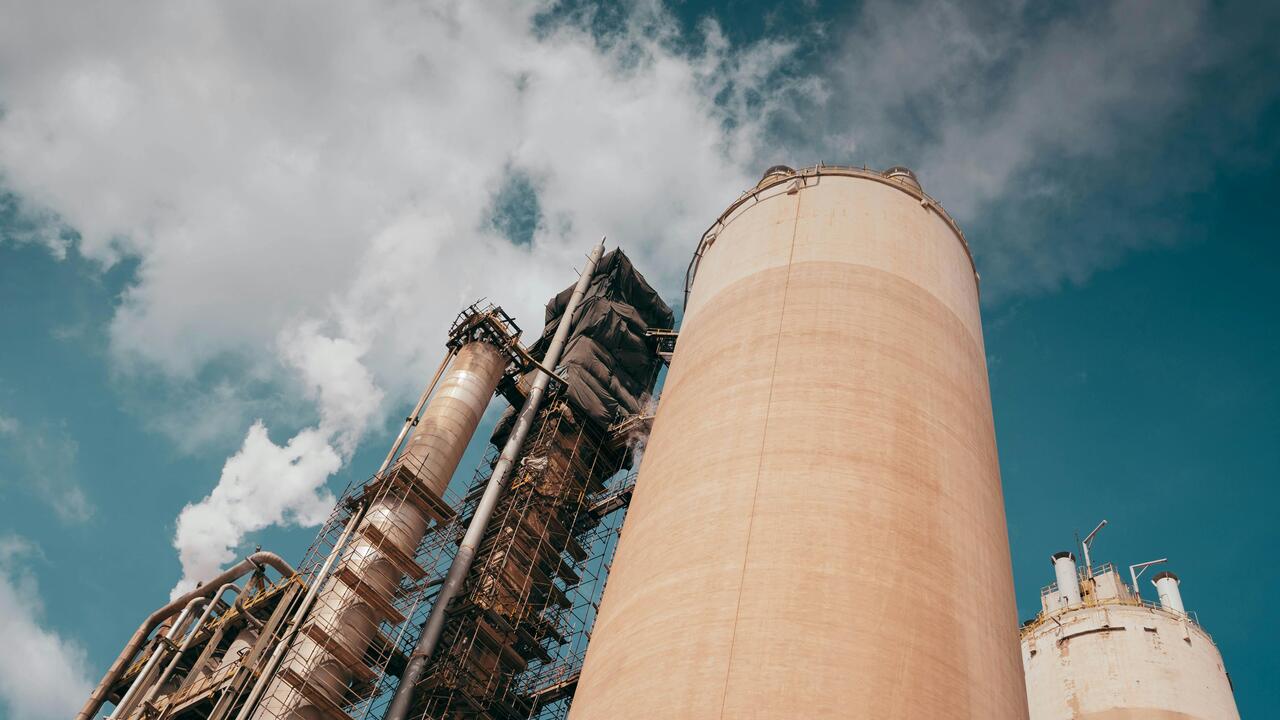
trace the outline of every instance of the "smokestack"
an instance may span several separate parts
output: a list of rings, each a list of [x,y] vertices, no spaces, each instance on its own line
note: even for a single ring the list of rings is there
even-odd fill
[[[1051,561],[1054,567],[1058,589],[1058,596],[1062,599],[1065,606],[1079,605],[1082,601],[1077,573],[1075,556],[1070,551],[1061,551],[1051,556]]]
[[[1157,590],[1161,607],[1178,614],[1185,614],[1179,586],[1180,580],[1173,572],[1165,571],[1156,575],[1152,581]]]

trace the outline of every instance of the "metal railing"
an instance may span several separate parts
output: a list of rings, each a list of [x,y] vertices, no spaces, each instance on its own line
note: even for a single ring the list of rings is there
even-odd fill
[[[1082,594],[1081,603],[1062,606],[1052,610],[1043,610],[1048,605],[1046,598],[1058,595],[1059,585],[1055,582],[1043,587],[1040,593],[1042,609],[1035,618],[1023,624],[1020,629],[1020,635],[1024,636],[1033,632],[1050,619],[1066,613],[1088,608],[1108,606],[1120,606],[1140,608],[1163,613],[1178,619],[1186,619],[1203,632],[1203,628],[1199,623],[1197,614],[1193,611],[1180,612],[1169,610],[1156,602],[1143,599],[1128,583],[1124,582],[1113,564],[1108,562],[1095,566],[1091,569],[1082,567],[1077,568],[1077,576],[1080,582],[1108,574],[1115,574],[1120,587],[1125,591],[1120,595],[1100,597],[1094,592]]]

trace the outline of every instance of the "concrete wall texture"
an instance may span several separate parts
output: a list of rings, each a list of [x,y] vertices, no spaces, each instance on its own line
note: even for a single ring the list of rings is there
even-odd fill
[[[1015,606],[974,270],[965,245],[947,218],[916,189],[867,171],[827,169],[761,181],[757,194],[726,219],[701,262],[570,716],[575,720],[642,718],[891,718],[900,719],[1027,718]]]
[[[1233,693],[1218,650],[1207,634],[1186,616],[1147,606],[1107,604],[1068,610],[1038,624],[1023,637],[1022,646],[1031,720],[1239,720]]]

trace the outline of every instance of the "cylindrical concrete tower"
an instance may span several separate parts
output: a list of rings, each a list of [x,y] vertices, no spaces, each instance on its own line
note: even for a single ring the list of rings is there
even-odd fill
[[[1054,601],[1055,591],[1042,590],[1042,612],[1022,629],[1022,647],[1031,720],[1240,720],[1231,685],[1218,650],[1208,634],[1182,610],[1180,598],[1169,598],[1167,589],[1178,590],[1171,573],[1161,573],[1155,582],[1161,591],[1161,607],[1138,599],[1110,565],[1105,565],[1084,584],[1083,604],[1066,608]]]
[[[820,167],[798,172],[776,167],[722,216],[699,247],[680,335],[571,712],[573,720],[645,718],[893,718],[897,720],[1026,719],[1026,701],[1017,646],[1015,605],[979,312],[977,278],[959,229],[904,168],[885,174],[854,168]]]

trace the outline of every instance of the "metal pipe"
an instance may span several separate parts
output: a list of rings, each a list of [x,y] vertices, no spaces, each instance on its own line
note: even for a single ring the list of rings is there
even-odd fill
[[[139,693],[150,688],[149,679],[154,669],[158,664],[161,657],[167,653],[167,648],[175,638],[181,635],[187,618],[197,604],[209,602],[205,597],[194,597],[185,605],[178,618],[169,629],[155,650],[148,659],[129,688],[116,706],[110,717],[114,720],[124,720],[132,710]]]
[[[456,348],[450,348],[429,384],[427,385],[410,415],[408,416],[384,461],[377,472],[377,476],[381,477],[395,458],[397,452],[406,438],[411,427],[416,425],[423,409],[435,387],[457,352]]]
[[[285,589],[261,632],[245,656],[230,659],[239,664],[231,679],[218,693],[218,698],[206,720],[226,720],[241,693],[257,675],[256,669],[258,659],[274,646],[272,641],[279,629],[286,626],[287,617],[296,606],[295,600],[300,601],[300,596],[305,588],[301,581],[286,583]],[[225,654],[223,658],[224,666],[229,660]]]
[[[231,581],[222,585],[207,602],[203,612],[174,654],[169,663],[151,686],[144,697],[139,701],[139,705],[144,705],[152,700],[174,671],[183,654],[190,648],[200,630],[214,610],[227,590],[232,589],[236,590],[237,604],[243,596],[243,590]]]
[[[241,592],[238,595],[233,608],[245,619],[247,626],[251,626],[257,630],[261,629],[265,623],[254,616],[244,607],[244,602],[248,594]]]
[[[1186,613],[1180,594],[1179,579],[1173,572],[1163,571],[1155,576],[1152,581],[1156,587],[1161,607],[1179,615],[1185,615]]]
[[[143,622],[115,660],[78,714],[75,720],[89,720],[101,709],[111,688],[118,680],[131,660],[143,646],[148,636],[161,622],[177,613],[193,599],[208,597],[215,588],[228,581],[237,579],[251,570],[258,569],[264,564],[273,567],[283,575],[291,576],[297,573],[292,566],[272,552],[258,551],[202,585],[155,611]]]
[[[350,534],[363,518],[368,505],[361,504],[347,524],[331,552],[312,583],[294,615],[284,637],[276,646],[263,671],[259,676],[252,689],[248,698],[237,715],[235,720],[245,720],[265,689],[308,612],[334,563],[341,552]]]
[[[1086,573],[1089,577],[1093,577],[1093,569],[1090,552],[1092,542],[1097,533],[1109,523],[1104,519],[1089,533],[1082,543],[1083,553],[1085,561]]]
[[[1137,564],[1130,565],[1131,576],[1133,587],[1133,591],[1136,597],[1141,598],[1141,596],[1138,579],[1145,571],[1148,567],[1167,562],[1167,557],[1155,560]]]
[[[1082,602],[1074,554],[1067,551],[1063,551],[1054,554],[1050,559],[1054,567],[1058,590],[1058,596],[1064,606],[1078,605]]]
[[[552,376],[540,365],[530,391],[498,460],[456,555],[451,564],[444,583],[436,598],[422,634],[403,673],[384,720],[406,720],[414,689],[437,645],[443,631],[446,609],[463,585],[509,473],[517,460]],[[595,268],[603,253],[604,238],[593,248],[542,361],[553,369],[557,364],[572,325],[573,316],[594,274]]]

